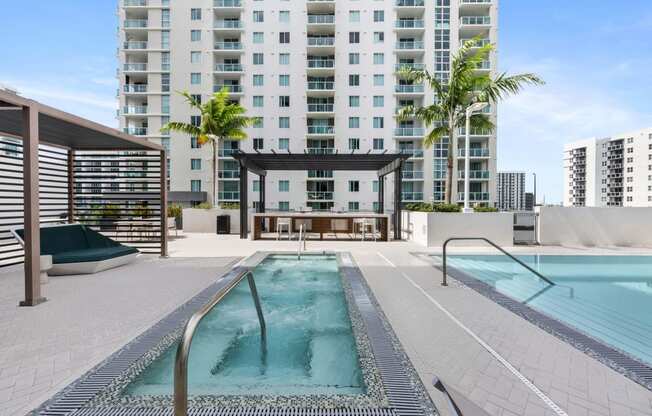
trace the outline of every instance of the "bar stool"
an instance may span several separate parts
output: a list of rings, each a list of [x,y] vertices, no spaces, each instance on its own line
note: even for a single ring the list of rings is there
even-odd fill
[[[353,238],[355,239],[357,235],[357,234],[359,230],[363,241],[364,240],[365,224],[365,219],[363,218],[353,218],[352,226],[353,230]]]
[[[365,218],[363,224],[363,235],[362,240],[364,241],[367,229],[369,229],[373,236],[374,242],[378,241],[377,240],[377,232],[376,219],[374,218]]]
[[[288,240],[292,239],[291,238],[291,218],[277,218],[276,226],[277,236],[277,240],[279,240],[281,236],[283,229],[287,230]]]

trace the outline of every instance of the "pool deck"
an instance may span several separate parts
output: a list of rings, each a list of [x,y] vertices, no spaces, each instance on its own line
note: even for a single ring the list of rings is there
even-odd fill
[[[569,415],[592,415],[619,416],[652,415],[652,392],[646,389],[564,342],[522,319],[478,293],[460,285],[440,286],[441,272],[409,253],[430,251],[421,246],[405,242],[307,241],[308,251],[338,250],[351,252],[441,413],[447,414],[440,393],[430,385],[435,374],[493,415],[556,415],[551,408],[486,348],[494,350]],[[297,241],[259,241],[241,240],[236,236],[219,236],[212,234],[192,234],[171,240],[169,259],[141,258],[136,264],[90,276],[53,277],[43,289],[48,302],[35,308],[20,308],[16,306],[22,295],[21,268],[0,269],[0,415],[23,415],[67,385],[223,274],[236,260],[258,251],[297,250]],[[521,253],[572,254],[652,254],[652,250],[616,248],[610,249],[514,247],[508,250]],[[492,253],[488,248],[456,247],[453,252]]]

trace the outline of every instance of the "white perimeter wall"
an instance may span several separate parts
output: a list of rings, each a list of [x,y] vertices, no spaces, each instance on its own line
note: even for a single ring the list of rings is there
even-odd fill
[[[472,213],[468,214],[456,213],[430,213],[403,211],[402,224],[402,232],[403,238],[429,247],[440,246],[450,237],[484,237],[501,246],[512,246],[514,237],[513,226],[513,213]],[[486,244],[478,241],[472,242],[456,242],[450,244],[456,246],[482,246]]]
[[[216,233],[216,217],[219,215],[230,215],[230,234],[239,234],[240,210],[226,210],[214,208],[209,209],[185,208],[183,211],[183,231],[190,233]]]
[[[584,246],[607,246],[652,247],[652,208],[624,207],[611,207],[607,208],[591,207],[539,207],[538,234],[539,243],[543,245]]]

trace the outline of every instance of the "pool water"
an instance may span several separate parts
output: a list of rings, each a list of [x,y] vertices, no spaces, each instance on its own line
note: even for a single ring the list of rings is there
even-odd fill
[[[295,255],[270,255],[257,266],[253,272],[267,327],[267,343],[266,354],[262,350],[259,324],[247,279],[242,280],[202,321],[195,334],[189,356],[188,384],[190,395],[291,395],[344,394],[365,394],[365,389],[347,305],[335,256],[321,255],[305,255],[299,262]],[[123,395],[171,395],[173,388],[173,366],[177,344],[175,343],[141,372],[137,378],[123,391]]]
[[[494,287],[497,291],[580,330],[589,335],[652,365],[652,256],[577,256],[523,255],[515,256],[555,283],[551,286],[517,263],[503,255],[451,255],[448,260],[450,265]]]

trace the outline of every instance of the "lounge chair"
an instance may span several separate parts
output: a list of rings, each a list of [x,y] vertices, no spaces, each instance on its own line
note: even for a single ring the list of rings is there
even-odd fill
[[[52,256],[52,267],[47,274],[54,275],[90,274],[120,266],[131,262],[138,256],[139,252],[136,248],[125,246],[81,224],[67,224],[63,225],[47,226],[40,228],[40,244],[41,256]],[[24,247],[24,229],[13,229],[12,233]]]

